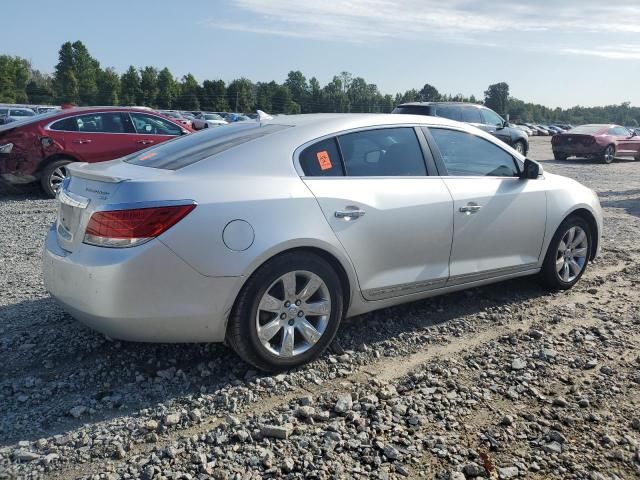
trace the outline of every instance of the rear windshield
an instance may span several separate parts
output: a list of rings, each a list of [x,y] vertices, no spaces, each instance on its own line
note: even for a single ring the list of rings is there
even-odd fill
[[[394,114],[404,114],[425,115],[432,115],[433,108],[431,106],[423,105],[424,106],[416,105],[407,105],[405,106],[399,106],[395,108],[392,112]]]
[[[578,134],[595,134],[605,129],[602,125],[581,125],[583,126],[578,126],[570,130],[569,129],[569,133]]]
[[[192,134],[172,140],[160,145],[126,157],[123,161],[136,165],[169,170],[176,170],[195,163],[209,157],[250,141],[290,127],[286,125],[276,125],[272,124],[262,125],[257,122],[237,124],[227,125],[214,129],[207,129],[202,132]]]

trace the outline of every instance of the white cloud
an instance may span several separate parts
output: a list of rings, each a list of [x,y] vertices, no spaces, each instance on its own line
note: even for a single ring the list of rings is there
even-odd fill
[[[417,39],[424,38],[439,41],[490,46],[518,43],[524,45],[536,38],[534,49],[557,51],[569,54],[592,55],[609,58],[638,59],[637,46],[629,45],[629,35],[640,33],[640,3],[636,0],[620,0],[608,2],[597,0],[541,0],[522,2],[511,0],[495,0],[489,3],[473,0],[238,0],[234,4],[239,13],[232,18],[202,22],[212,27],[222,29],[288,37],[355,43],[360,44],[394,38],[405,39]],[[564,48],[560,49],[546,38],[551,34],[562,36]],[[597,43],[602,41],[605,36],[608,47],[599,48]]]

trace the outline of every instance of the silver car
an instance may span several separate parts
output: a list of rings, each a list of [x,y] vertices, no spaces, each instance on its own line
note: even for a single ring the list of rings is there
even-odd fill
[[[117,339],[158,342],[228,342],[243,359],[261,369],[273,371],[294,367],[318,357],[331,342],[343,318],[389,306],[521,276],[538,274],[552,289],[568,289],[576,283],[599,250],[603,216],[596,194],[573,180],[543,172],[541,167],[482,130],[446,119],[411,115],[343,114],[283,116],[263,122],[241,122],[173,140],[121,159],[103,163],[70,165],[71,176],[59,191],[59,217],[47,235],[43,256],[44,281],[48,290],[71,315],[93,328]]]

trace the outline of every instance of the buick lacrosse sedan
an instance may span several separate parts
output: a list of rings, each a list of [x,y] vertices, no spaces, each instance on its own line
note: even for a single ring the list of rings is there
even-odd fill
[[[342,318],[401,303],[522,276],[538,274],[553,290],[573,287],[599,250],[602,215],[596,193],[572,180],[544,172],[540,166],[480,129],[442,118],[407,115],[369,115],[321,114],[279,117],[270,121],[237,123],[177,139],[118,160],[95,164],[73,164],[59,195],[59,216],[48,234],[43,255],[44,280],[49,291],[76,319],[116,339],[158,342],[227,342],[243,359],[261,369],[273,371],[294,367],[318,357],[333,339]]]

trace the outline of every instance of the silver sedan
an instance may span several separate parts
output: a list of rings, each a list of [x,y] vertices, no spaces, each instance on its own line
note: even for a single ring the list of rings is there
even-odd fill
[[[537,273],[551,289],[571,289],[599,251],[603,216],[596,193],[570,179],[543,172],[542,167],[484,132],[470,126],[440,118],[398,115],[316,114],[234,124],[183,137],[115,161],[69,165],[70,176],[59,193],[59,214],[47,237],[43,255],[44,278],[47,289],[73,317],[114,338],[156,342],[198,342],[227,341],[243,359],[261,369],[274,371],[294,367],[318,357],[334,338],[342,318],[406,302]]]

